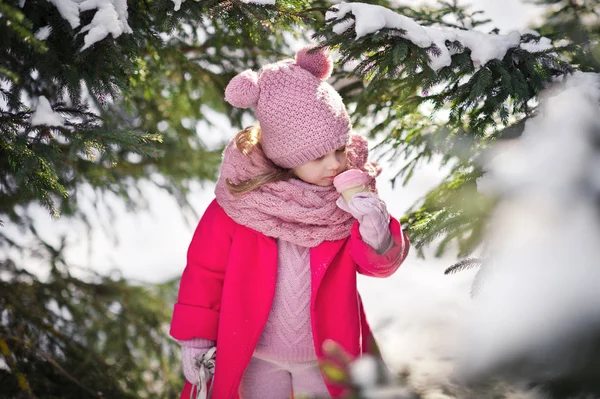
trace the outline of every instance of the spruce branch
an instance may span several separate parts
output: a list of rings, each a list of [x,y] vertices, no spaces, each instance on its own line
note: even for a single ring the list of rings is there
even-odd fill
[[[467,258],[453,264],[444,271],[444,275],[453,274],[468,269],[481,267],[482,263],[482,260],[478,258]]]

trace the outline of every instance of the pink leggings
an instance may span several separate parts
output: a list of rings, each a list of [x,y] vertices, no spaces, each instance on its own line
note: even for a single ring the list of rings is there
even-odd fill
[[[301,396],[307,398],[317,397],[322,398],[330,397],[316,360],[298,363],[293,363],[253,357],[244,374],[240,385],[239,392],[241,399],[289,399],[293,391],[295,397]]]

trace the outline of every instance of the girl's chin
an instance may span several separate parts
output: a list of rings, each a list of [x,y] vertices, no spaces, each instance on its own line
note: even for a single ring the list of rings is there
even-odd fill
[[[333,180],[326,179],[317,185],[324,187],[327,187],[333,185]]]

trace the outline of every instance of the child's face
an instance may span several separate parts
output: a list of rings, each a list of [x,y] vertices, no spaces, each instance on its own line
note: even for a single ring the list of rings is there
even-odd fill
[[[320,186],[329,186],[333,184],[334,177],[347,169],[347,159],[345,146],[343,146],[326,154],[319,158],[310,161],[300,166],[292,169],[296,176],[300,179],[308,183]]]

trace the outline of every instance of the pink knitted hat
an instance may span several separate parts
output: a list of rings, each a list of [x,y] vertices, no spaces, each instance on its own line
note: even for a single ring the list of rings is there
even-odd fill
[[[265,155],[276,164],[285,168],[294,168],[347,144],[351,127],[350,120],[341,97],[325,80],[330,77],[333,66],[332,58],[325,49],[320,49],[308,55],[311,45],[297,52],[295,60],[289,59],[266,65],[257,73],[249,69],[234,77],[225,89],[225,100],[234,106],[240,108],[254,107],[256,116],[262,129],[261,144]]]

